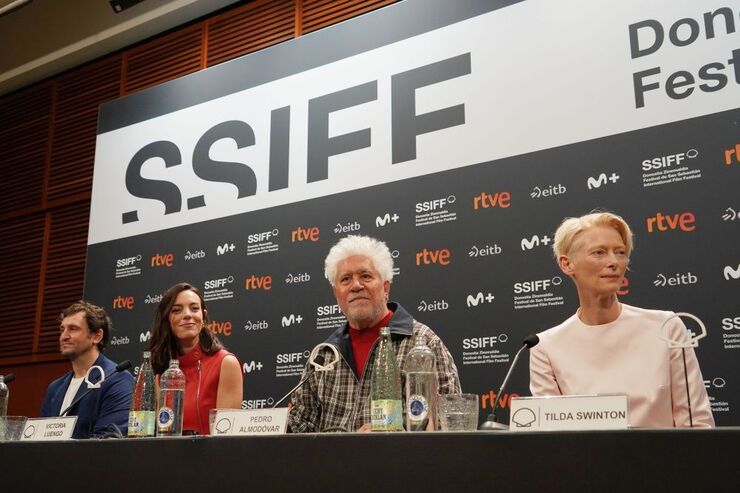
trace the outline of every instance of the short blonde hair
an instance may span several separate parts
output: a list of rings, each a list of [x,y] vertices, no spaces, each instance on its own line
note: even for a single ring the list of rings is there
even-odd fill
[[[581,233],[587,229],[597,226],[613,227],[620,235],[627,249],[627,257],[629,257],[633,249],[633,235],[629,226],[623,218],[615,214],[608,212],[594,212],[575,218],[565,218],[555,233],[553,245],[554,258],[559,259],[561,255],[569,255],[575,248],[580,246],[578,240]]]
[[[344,260],[352,256],[361,255],[368,257],[378,271],[383,282],[386,281],[392,282],[393,274],[393,259],[390,250],[384,242],[367,236],[349,235],[338,242],[332,247],[325,260],[325,276],[332,286],[335,286],[338,265]]]

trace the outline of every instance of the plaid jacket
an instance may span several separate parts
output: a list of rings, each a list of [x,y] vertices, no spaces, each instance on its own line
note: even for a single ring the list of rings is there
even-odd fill
[[[340,432],[355,431],[370,420],[370,394],[373,363],[375,359],[378,341],[375,342],[368,357],[362,380],[357,375],[348,331],[350,327],[346,324],[332,334],[325,342],[337,348],[341,358],[332,370],[315,372],[304,385],[293,394],[288,423],[291,432]],[[420,334],[424,335],[429,346],[435,352],[438,375],[439,394],[460,393],[461,387],[456,366],[451,355],[439,337],[428,327],[417,321],[397,303],[390,302],[387,307],[395,313],[389,323],[392,342],[402,376],[405,358],[413,345],[413,335]],[[335,360],[332,350],[324,346],[319,353],[325,357],[324,366]]]

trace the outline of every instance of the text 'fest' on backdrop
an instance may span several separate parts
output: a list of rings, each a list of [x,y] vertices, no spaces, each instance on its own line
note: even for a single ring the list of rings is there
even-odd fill
[[[139,362],[162,291],[179,280],[194,283],[206,293],[212,329],[243,363],[246,408],[267,407],[296,383],[310,350],[344,320],[323,277],[323,259],[333,243],[347,234],[365,234],[386,240],[397,263],[391,296],[439,333],[455,357],[465,391],[480,393],[482,409],[489,409],[512,356],[528,334],[547,329],[571,315],[578,305],[574,287],[556,266],[550,250],[553,232],[563,218],[602,208],[624,215],[636,233],[636,250],[620,295],[630,305],[694,313],[706,323],[709,333],[697,351],[718,425],[740,423],[740,311],[739,194],[740,8],[733,2],[564,0],[560,1],[407,0],[318,32],[103,105],[99,121],[84,296],[110,311],[116,330],[109,352],[114,359]],[[522,364],[501,401],[505,409],[512,395],[528,395],[528,373]]]

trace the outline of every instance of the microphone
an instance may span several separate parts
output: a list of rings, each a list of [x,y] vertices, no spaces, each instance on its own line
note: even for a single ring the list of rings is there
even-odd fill
[[[496,411],[503,392],[521,353],[525,349],[530,349],[538,344],[540,340],[537,334],[531,334],[524,339],[522,346],[517,352],[501,385],[495,397],[492,411],[487,420],[478,429],[487,431],[504,430],[508,430],[509,426],[497,422]]]
[[[310,361],[312,364],[304,377],[300,380],[298,384],[294,387],[278,401],[273,405],[273,409],[277,407],[297,390],[304,385],[307,380],[314,374],[316,370],[316,366],[314,366],[314,363],[319,366],[323,366],[325,358],[321,355],[318,355]]]
[[[9,373],[3,377],[4,379],[4,383],[7,384],[11,383],[12,382],[16,379],[16,375],[13,373]]]
[[[86,375],[86,381],[88,385],[88,390],[79,397],[74,400],[59,416],[66,416],[68,412],[93,390],[100,387],[100,386],[104,381],[106,377],[101,367],[98,367],[101,373],[101,377],[95,385],[88,381],[90,371],[97,366],[92,366],[88,371]],[[111,375],[123,371],[127,370],[133,366],[129,360],[125,360],[117,365]]]

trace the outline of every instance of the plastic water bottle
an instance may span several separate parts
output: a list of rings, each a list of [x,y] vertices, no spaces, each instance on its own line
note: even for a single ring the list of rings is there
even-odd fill
[[[7,386],[4,381],[4,376],[0,375],[0,416],[7,416],[7,410],[9,398],[9,391]]]
[[[171,359],[169,363],[169,368],[161,375],[160,382],[159,407],[157,418],[157,432],[158,436],[182,436],[185,385],[186,381],[185,375],[179,367],[179,361],[176,359]]]
[[[403,431],[401,384],[400,374],[390,336],[389,327],[383,327],[380,331],[380,340],[377,350],[377,354],[373,364],[371,387],[371,431]]]
[[[128,429],[128,437],[153,437],[155,433],[156,410],[155,387],[155,376],[151,364],[149,351],[143,352],[143,361],[140,367],[135,384],[129,416]]]
[[[423,431],[436,429],[437,417],[437,394],[438,382],[436,368],[436,358],[434,352],[427,345],[424,336],[416,335],[414,341],[414,346],[407,355],[404,362],[404,370],[406,378],[405,394],[406,398],[406,430],[411,431]]]

